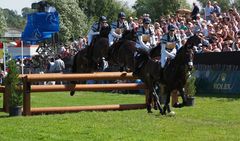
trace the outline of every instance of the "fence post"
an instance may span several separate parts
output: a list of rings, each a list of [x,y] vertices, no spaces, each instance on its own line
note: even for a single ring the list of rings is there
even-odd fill
[[[10,95],[9,90],[5,88],[4,92],[3,93],[3,111],[7,113],[9,112],[9,99]]]
[[[23,114],[24,116],[28,116],[31,115],[31,100],[30,96],[31,88],[31,84],[32,83],[28,82],[27,76],[26,76],[24,77],[23,78]]]

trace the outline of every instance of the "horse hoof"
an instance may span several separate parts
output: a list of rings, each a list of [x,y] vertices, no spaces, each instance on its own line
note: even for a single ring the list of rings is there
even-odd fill
[[[171,117],[176,115],[177,114],[173,111],[172,111],[167,114],[167,115]]]
[[[154,113],[152,111],[148,111],[148,113]]]
[[[180,103],[176,103],[172,106],[175,108],[182,108],[184,104]]]
[[[162,112],[159,113],[162,115],[166,115],[166,113]]]
[[[70,96],[72,96],[76,93],[73,91],[72,91],[70,92]]]

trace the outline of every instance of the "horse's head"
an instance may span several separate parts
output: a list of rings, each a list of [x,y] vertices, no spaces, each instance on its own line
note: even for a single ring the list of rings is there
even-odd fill
[[[134,30],[134,29],[130,30],[125,30],[122,35],[122,39],[129,40],[136,41],[136,34]]]
[[[201,39],[200,35],[196,34],[188,38],[187,42],[185,43],[185,47],[189,49],[193,49],[194,46],[198,46],[202,41],[202,37]]]
[[[193,67],[193,62],[194,54],[193,49],[186,48],[186,56],[185,60],[188,67],[188,71],[191,71]]]
[[[202,39],[199,35],[196,34],[194,35],[189,38],[184,46],[186,54],[186,58],[185,59],[187,60],[185,60],[188,66],[188,70],[191,71],[193,67],[193,63],[194,53],[193,48],[194,50],[194,46],[197,46],[201,43]]]

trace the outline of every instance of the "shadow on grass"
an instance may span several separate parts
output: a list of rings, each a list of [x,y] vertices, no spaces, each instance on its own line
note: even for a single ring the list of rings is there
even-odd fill
[[[11,116],[7,115],[0,115],[0,118],[9,118]]]

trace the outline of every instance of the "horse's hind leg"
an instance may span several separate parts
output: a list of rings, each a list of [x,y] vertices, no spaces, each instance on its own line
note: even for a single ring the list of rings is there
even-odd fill
[[[70,92],[70,96],[73,96],[75,94],[75,90],[71,90]],[[77,81],[71,81],[71,83],[70,81],[71,85],[73,85],[75,88],[76,82]]]

